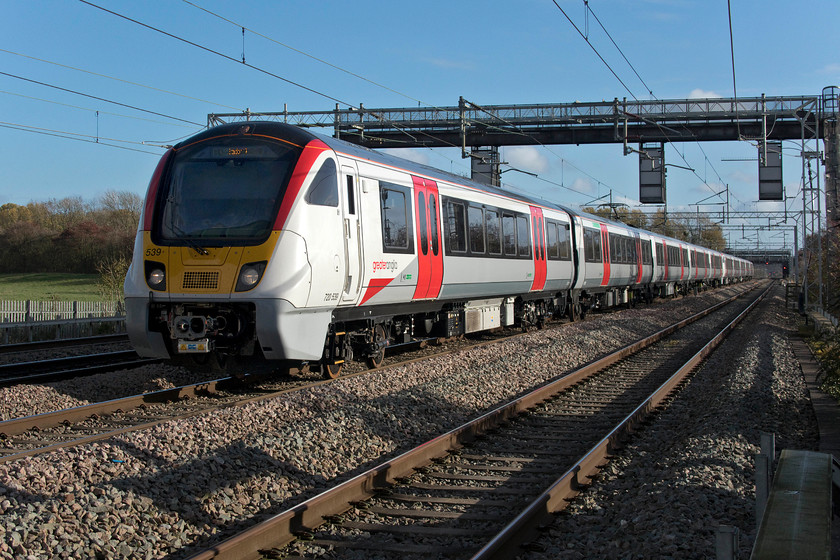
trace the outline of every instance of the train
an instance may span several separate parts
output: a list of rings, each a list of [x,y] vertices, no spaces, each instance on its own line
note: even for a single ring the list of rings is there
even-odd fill
[[[336,378],[349,360],[366,361],[372,368],[381,365],[387,347],[435,337],[447,338],[504,327],[539,328],[548,320],[562,315],[576,321],[590,310],[625,305],[750,279],[754,268],[749,261],[466,178],[284,123],[244,120],[207,129],[170,148],[160,160],[151,179],[141,213],[132,260],[124,283],[127,330],[131,343],[140,356],[166,359],[195,368],[234,371],[251,367],[306,368]]]

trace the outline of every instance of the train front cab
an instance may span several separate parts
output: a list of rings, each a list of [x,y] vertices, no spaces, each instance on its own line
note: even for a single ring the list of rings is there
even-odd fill
[[[329,307],[306,308],[313,287],[338,295],[345,271],[333,261],[343,250],[335,162],[326,145],[290,127],[279,130],[262,124],[220,126],[184,142],[162,158],[150,184],[136,240],[134,258],[125,282],[128,334],[139,355],[163,358],[185,357],[202,366],[212,366],[232,358],[252,359],[317,358],[322,355],[323,339],[313,344],[311,332],[326,332],[330,319]],[[317,227],[329,246],[308,248],[304,229]],[[314,277],[311,269],[319,257],[329,260],[331,274]],[[292,211],[302,204],[323,208],[326,219]],[[300,200],[302,193],[321,200]],[[319,190],[318,184],[330,186]]]

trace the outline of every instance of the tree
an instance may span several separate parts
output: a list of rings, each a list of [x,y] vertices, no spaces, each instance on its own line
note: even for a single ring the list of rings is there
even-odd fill
[[[122,303],[124,300],[124,282],[130,263],[130,258],[122,255],[107,257],[98,263],[96,270],[99,274],[97,285],[100,295],[107,301],[117,301]]]

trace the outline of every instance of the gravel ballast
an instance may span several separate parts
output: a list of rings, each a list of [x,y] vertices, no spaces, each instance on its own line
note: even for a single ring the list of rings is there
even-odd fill
[[[583,322],[537,332],[495,345],[477,348],[298,392],[277,399],[221,410],[194,418],[169,422],[145,431],[0,465],[0,558],[180,558],[321,491],[340,478],[349,476],[456,426],[479,413],[546,380],[660,328],[700,307],[701,300],[719,300],[734,290],[726,289],[639,309],[592,317]],[[801,382],[789,378],[778,384],[784,400],[774,405],[769,381],[760,383],[743,373],[746,386],[756,394],[753,409],[742,413],[757,420],[749,432],[733,422],[732,431],[698,438],[697,449],[709,446],[755,451],[754,431],[777,431],[756,418],[766,410],[786,410],[792,400],[800,405]],[[761,350],[742,369],[778,363],[786,369],[796,369],[784,347],[788,317],[780,310],[784,303],[776,297],[773,311],[764,322],[776,337],[767,338],[780,348],[756,344]],[[749,465],[738,463],[736,468],[708,473],[710,484],[731,485],[736,493],[752,484]],[[13,415],[32,394],[21,387],[3,391],[2,414]],[[58,388],[53,383],[43,392],[91,401],[100,389]],[[707,405],[741,408],[738,384],[733,385],[731,398],[722,393],[711,400],[706,394]],[[676,480],[690,481],[683,462],[661,463]],[[47,396],[29,405],[28,411],[50,409]],[[699,416],[676,425],[701,426],[712,418]],[[735,517],[718,521],[748,529],[750,525]],[[688,462],[702,464],[710,452],[701,451]],[[626,524],[643,531],[642,519],[627,518]],[[778,430],[778,448],[785,447],[784,437]],[[689,501],[685,505],[693,510],[703,505]],[[653,516],[662,514],[658,506],[649,508]],[[563,554],[583,551],[563,546]],[[742,498],[741,509],[752,508]],[[656,480],[665,481],[669,478],[661,473]],[[663,435],[663,445],[674,445]]]
[[[545,553],[532,553],[522,558],[541,559],[619,558],[624,559],[671,558],[714,558],[718,526],[735,527],[739,532],[738,558],[748,558],[756,536],[755,491],[755,455],[760,453],[761,432],[774,434],[777,454],[784,448],[817,450],[819,435],[800,366],[788,343],[798,320],[794,313],[785,310],[781,290],[777,289],[771,305],[749,320],[747,327],[737,329],[717,352],[695,374],[676,400],[657,416],[656,423],[636,434],[614,462],[610,463],[591,487],[562,512],[541,543]]]

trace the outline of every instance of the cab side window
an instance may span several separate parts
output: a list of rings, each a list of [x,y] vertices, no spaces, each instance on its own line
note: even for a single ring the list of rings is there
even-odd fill
[[[339,200],[338,195],[338,180],[335,162],[331,159],[327,159],[317,173],[312,183],[305,196],[305,201],[310,204],[315,205],[333,207],[338,207]]]

